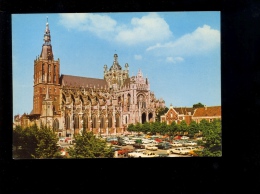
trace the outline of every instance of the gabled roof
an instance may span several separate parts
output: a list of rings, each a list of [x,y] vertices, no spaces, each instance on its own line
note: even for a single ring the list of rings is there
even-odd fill
[[[207,107],[197,108],[193,116],[194,117],[199,117],[214,116],[221,116],[221,106],[213,106],[211,107]]]
[[[189,115],[188,114],[190,111],[191,115],[193,115],[195,110],[195,108],[191,108],[187,107],[189,108],[185,107],[179,107],[175,108],[172,108],[179,114]]]
[[[94,78],[84,77],[68,75],[61,75],[60,80],[60,82],[62,86],[67,86],[82,87],[91,87],[102,88],[100,87],[106,88],[104,87],[108,88],[108,86],[107,82],[103,79]]]

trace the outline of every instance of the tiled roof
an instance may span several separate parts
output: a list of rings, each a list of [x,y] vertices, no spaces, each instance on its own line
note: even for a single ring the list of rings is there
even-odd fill
[[[188,112],[191,112],[191,115],[193,115],[195,110],[195,108],[181,107],[177,107],[179,108],[172,108],[179,114],[189,115],[188,114]]]
[[[193,116],[194,117],[198,117],[213,116],[221,116],[221,106],[213,106],[211,107],[207,107],[197,108]]]
[[[100,87],[106,88],[104,87],[108,88],[108,86],[107,82],[103,79],[94,78],[84,77],[68,75],[61,75],[60,82],[62,86],[72,86],[81,87],[79,86],[87,87],[91,87],[102,88]]]

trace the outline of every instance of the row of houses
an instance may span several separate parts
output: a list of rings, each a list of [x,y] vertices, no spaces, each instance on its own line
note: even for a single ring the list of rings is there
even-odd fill
[[[188,125],[192,122],[190,121],[195,121],[196,123],[200,123],[201,120],[204,119],[208,121],[208,122],[212,122],[215,119],[221,119],[221,106],[214,106],[208,107],[206,106],[198,108],[180,107],[174,107],[171,105],[168,111],[163,115],[161,117],[160,121],[162,122],[166,122],[168,125],[172,123],[172,122],[176,122],[178,124],[182,121],[184,120]]]

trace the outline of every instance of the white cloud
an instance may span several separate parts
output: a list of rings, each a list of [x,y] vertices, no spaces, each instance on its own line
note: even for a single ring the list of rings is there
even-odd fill
[[[137,60],[141,60],[142,58],[142,56],[140,55],[134,55],[134,58]]]
[[[60,14],[60,23],[69,29],[75,29],[81,31],[89,31],[99,36],[103,36],[107,33],[110,33],[115,31],[115,29],[117,22],[108,16],[106,15],[95,14],[89,13],[77,13],[73,14]]]
[[[172,34],[169,28],[169,26],[165,21],[165,20],[155,13],[149,13],[149,14],[139,19],[140,18],[132,18],[131,23],[131,25],[125,28],[121,28],[115,38],[116,42],[122,42],[131,45],[146,42],[158,42],[166,40],[170,37],[172,36]]]
[[[147,42],[151,44],[167,40],[172,36],[169,26],[164,19],[160,17],[157,13],[151,13],[141,18],[132,17],[131,23],[120,25],[118,25],[116,21],[107,15],[100,14],[84,13],[77,13],[73,14],[60,14],[60,24],[64,25],[66,28],[71,29],[82,31],[89,31],[98,36],[107,40],[125,44],[130,45],[143,44],[141,43]]]
[[[159,53],[162,55],[177,55],[181,56],[186,55],[194,55],[204,53],[213,49],[219,46],[220,44],[220,32],[217,30],[213,29],[209,26],[207,25],[202,26],[204,27],[198,27],[194,32],[185,35],[173,42],[169,42],[164,44],[159,44],[159,43],[146,49],[148,51],[156,51],[154,52]]]
[[[184,61],[185,60],[181,57],[166,57],[166,62],[172,63],[176,63]]]

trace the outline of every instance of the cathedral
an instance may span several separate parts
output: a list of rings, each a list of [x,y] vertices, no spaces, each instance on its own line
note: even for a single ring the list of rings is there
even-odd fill
[[[117,54],[114,54],[111,67],[104,65],[103,69],[104,75],[103,79],[60,74],[60,62],[59,58],[55,61],[52,49],[49,25],[47,21],[44,33],[44,42],[42,46],[41,54],[34,60],[33,109],[30,114],[24,114],[21,120],[22,126],[28,126],[36,123],[39,127],[41,124],[46,125],[56,132],[59,137],[71,137],[82,132],[84,127],[87,131],[92,131],[96,134],[113,134],[126,132],[128,124],[132,124],[148,122],[154,122],[158,109],[166,107],[163,99],[157,99],[154,93],[150,89],[149,79],[144,77],[140,69],[136,76],[129,76],[129,66],[127,62],[123,68],[119,63]]]

